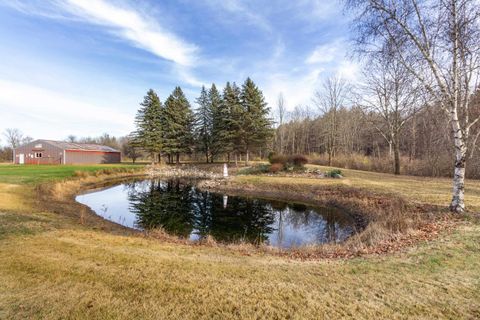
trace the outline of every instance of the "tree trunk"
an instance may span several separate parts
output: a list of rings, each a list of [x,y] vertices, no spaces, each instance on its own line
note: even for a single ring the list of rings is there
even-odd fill
[[[468,137],[468,130],[465,135],[458,117],[458,109],[460,105],[460,94],[459,71],[458,63],[459,41],[459,34],[457,22],[457,12],[456,1],[452,0],[451,5],[452,6],[451,10],[453,25],[452,36],[453,42],[452,55],[453,59],[452,63],[453,79],[452,83],[453,91],[453,99],[450,114],[454,138],[455,152],[455,163],[453,183],[453,194],[450,209],[452,212],[461,213],[465,211],[464,197],[466,154],[467,152],[466,141]]]
[[[461,129],[460,124],[456,110],[452,111],[452,124],[454,132],[455,156],[455,161],[453,183],[453,195],[452,200],[450,205],[450,209],[452,212],[461,213],[465,211],[464,195],[465,181],[465,176],[466,158],[467,150],[463,133]]]
[[[235,166],[238,167],[238,156],[236,151],[235,154]]]
[[[180,162],[179,157],[180,159],[180,157],[179,153],[176,153],[176,164],[179,164]]]
[[[209,157],[208,152],[207,150],[205,154],[206,158],[206,162],[208,165],[209,161]]]
[[[249,164],[249,151],[247,147],[246,154],[246,158],[245,165],[248,166]]]
[[[161,166],[162,162],[162,157],[160,152],[158,155],[158,160],[160,161],[158,161]]]
[[[396,175],[400,175],[400,151],[398,135],[396,135],[394,139],[393,145],[394,153],[394,174]]]
[[[411,142],[410,158],[409,159],[411,162],[416,156],[416,114],[414,114],[412,120]]]
[[[151,153],[152,162],[150,163],[153,165],[155,165],[155,161],[156,157],[155,158],[155,153]]]

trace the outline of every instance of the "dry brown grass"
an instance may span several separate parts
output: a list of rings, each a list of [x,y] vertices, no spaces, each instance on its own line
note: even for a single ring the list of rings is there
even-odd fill
[[[105,232],[99,225],[79,224],[76,217],[64,214],[60,205],[47,213],[30,201],[26,201],[24,206],[16,211],[8,209],[4,203],[0,203],[0,319],[7,319],[308,319],[475,319],[480,317],[480,225],[473,221],[460,223],[455,230],[387,255],[370,255],[362,258],[307,261],[294,260],[253,250],[246,244],[243,250],[236,250],[210,242],[201,247],[161,241],[153,237],[132,236],[122,232]],[[315,183],[318,189],[351,186],[355,189],[363,184],[369,187],[369,197],[362,201],[371,201],[371,193],[384,192],[406,183],[385,177],[387,187],[379,188],[371,180],[361,181],[359,176],[347,172],[347,178],[342,180],[326,179]],[[283,188],[292,185],[300,189],[312,185],[312,179],[299,179],[256,177],[238,177],[238,183],[251,184],[268,183]],[[35,196],[36,191],[31,185],[1,193],[12,204],[16,196],[24,199]],[[384,228],[406,230],[411,222],[389,225]],[[79,187],[73,184],[58,187],[65,195]],[[414,193],[399,191],[409,200]],[[67,205],[68,199],[60,197],[55,200]],[[87,177],[93,184],[97,178]]]
[[[450,153],[432,155],[424,159],[410,159],[405,156],[400,156],[401,173],[405,175],[409,175],[431,177],[451,177],[453,174],[453,162]],[[338,154],[332,161],[332,166],[348,169],[370,171],[384,173],[392,173],[394,167],[393,158],[386,156],[381,158],[362,155],[363,154]],[[475,158],[467,160],[466,173],[467,178],[471,178],[480,179],[480,161]],[[319,165],[328,165],[328,155],[324,154],[322,155],[313,155],[309,157],[311,163]]]
[[[25,202],[23,186],[14,184],[8,184],[0,183],[0,205],[3,210],[13,211],[17,212],[26,210],[28,207]]]
[[[341,244],[332,244],[282,251],[261,249],[268,252],[304,259],[316,259],[324,257],[349,257],[373,253],[381,253],[397,250],[435,235],[441,230],[451,228],[456,221],[447,211],[443,211],[436,206],[414,203],[397,194],[387,194],[383,192],[375,192],[336,183],[337,179],[322,179],[323,184],[316,179],[299,179],[286,178],[250,176],[246,177],[242,176],[225,183],[216,184],[204,183],[205,187],[218,192],[224,192],[235,195],[246,195],[269,198],[321,206],[334,206],[353,217],[356,222],[358,233]]]
[[[318,179],[295,177],[291,178],[287,177],[247,176],[241,176],[235,177],[236,181],[253,184],[260,183],[268,183],[285,186],[294,185],[303,186],[307,188],[310,186],[332,186],[336,185],[345,186],[349,186],[379,193],[389,193],[403,197],[411,201],[426,204],[431,204],[441,206],[447,208],[451,199],[452,183],[451,178],[436,178],[409,176],[398,176],[391,174],[342,169],[345,177],[342,179]],[[480,180],[466,179],[466,192],[465,196],[467,208],[474,212],[480,212]],[[312,169],[318,169],[325,171],[335,169],[332,167],[327,167],[312,165],[307,166]]]
[[[220,247],[195,247],[162,243],[152,239],[133,238],[80,229],[64,229],[39,233],[32,236],[10,237],[2,242],[0,249],[0,315],[6,319],[191,319],[276,319],[280,318],[303,319],[341,318],[358,319],[402,319],[409,318],[422,319],[475,318],[479,316],[480,301],[479,276],[480,265],[479,226],[465,225],[453,234],[411,249],[401,254],[362,259],[308,262],[302,262],[262,255],[242,255]]]

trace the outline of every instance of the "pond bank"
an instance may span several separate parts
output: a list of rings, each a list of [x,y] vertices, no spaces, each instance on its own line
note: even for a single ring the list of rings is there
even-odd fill
[[[48,210],[68,216],[91,228],[126,235],[138,235],[159,238],[164,241],[189,245],[198,245],[176,237],[170,236],[158,230],[147,232],[136,231],[108,221],[98,216],[87,207],[76,202],[74,197],[83,191],[111,186],[130,179],[143,179],[155,177],[176,178],[180,177],[199,178],[198,188],[233,195],[242,195],[304,203],[309,205],[322,206],[328,205],[340,208],[354,218],[358,228],[361,232],[340,244],[328,244],[288,250],[281,250],[265,246],[255,246],[242,244],[222,245],[210,239],[201,243],[205,245],[226,246],[234,250],[271,254],[303,259],[334,258],[352,257],[368,254],[378,254],[396,251],[419,241],[432,239],[441,231],[451,229],[455,222],[448,214],[433,206],[413,204],[396,195],[375,193],[369,191],[351,187],[324,185],[303,185],[262,182],[261,176],[256,182],[246,183],[234,177],[226,179],[217,174],[191,166],[184,168],[175,168],[149,169],[141,173],[116,173],[107,175],[89,176],[54,184],[44,184],[39,186],[37,192],[40,202]]]

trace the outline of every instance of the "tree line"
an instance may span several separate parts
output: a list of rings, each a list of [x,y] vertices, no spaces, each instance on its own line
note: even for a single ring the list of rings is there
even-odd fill
[[[395,82],[388,87],[392,94],[386,96],[382,93],[378,96],[401,110],[403,102],[396,100],[397,94],[417,95],[443,112],[450,128],[451,149],[454,160],[453,177],[453,193],[450,209],[455,212],[463,212],[465,208],[464,194],[467,159],[472,147],[472,137],[480,122],[480,117],[473,108],[480,72],[480,7],[477,0],[404,0],[394,1],[372,0],[346,0],[346,5],[356,16],[354,23],[357,52],[360,56],[377,64],[396,69],[393,75]],[[385,92],[382,83],[377,83],[376,87]],[[416,84],[413,88],[408,83]]]
[[[358,104],[346,104],[325,113],[314,105],[308,106],[296,106],[290,111],[284,111],[280,126],[278,102],[274,112],[278,123],[272,148],[275,153],[288,155],[301,154],[307,155],[312,163],[329,166],[388,173],[395,173],[420,176],[452,177],[454,163],[451,133],[446,116],[437,106],[428,104],[421,107],[409,116],[405,123],[398,129],[390,125],[380,113]],[[480,179],[480,156],[478,131],[469,138],[468,168],[466,166],[466,177]],[[480,94],[477,92],[477,101],[471,106],[480,115]],[[390,130],[397,129],[396,142],[392,141]],[[394,147],[394,142],[399,147]]]
[[[236,163],[244,154],[246,164],[248,164],[251,153],[265,147],[273,136],[273,122],[269,116],[270,110],[265,100],[263,93],[251,79],[247,78],[240,88],[234,83],[227,82],[221,93],[214,84],[208,89],[203,86],[199,96],[196,100],[197,108],[194,110],[180,87],[176,87],[163,104],[154,89],[149,90],[141,103],[135,119],[136,129],[131,135],[131,147],[143,150],[149,154],[153,162],[162,162],[163,157],[167,163],[179,163],[181,155],[203,154],[206,162],[212,162],[224,155],[229,162],[233,156]]]

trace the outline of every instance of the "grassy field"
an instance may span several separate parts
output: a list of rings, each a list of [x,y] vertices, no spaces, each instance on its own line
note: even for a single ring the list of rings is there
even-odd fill
[[[220,246],[191,246],[161,242],[154,239],[110,233],[81,226],[77,221],[57,213],[39,211],[30,202],[35,184],[52,179],[66,179],[83,167],[24,167],[0,166],[0,319],[257,319],[406,319],[475,319],[480,317],[480,226],[474,220],[462,222],[453,232],[442,234],[432,241],[419,243],[395,254],[340,260],[322,260],[305,262],[244,251],[232,251]],[[340,183],[377,191],[397,193],[416,201],[441,204],[449,203],[450,180],[402,177],[346,170],[344,180],[320,180],[248,176],[235,178],[241,183],[309,184]],[[469,182],[467,200],[475,207],[480,206],[478,182]],[[102,170],[103,166],[84,168],[89,170]]]
[[[0,183],[19,184],[36,184],[48,181],[60,180],[73,177],[76,172],[90,172],[90,173],[101,170],[118,169],[124,168],[125,169],[132,169],[139,168],[142,166],[130,164],[119,164],[97,165],[63,165],[61,166],[57,165],[39,166],[35,165],[23,166],[16,166],[8,164],[0,164]]]
[[[443,206],[448,206],[451,199],[452,183],[450,178],[437,178],[406,176],[397,176],[390,174],[344,169],[341,169],[345,177],[344,179],[320,179],[300,178],[296,177],[292,178],[263,176],[251,176],[247,175],[237,177],[238,180],[247,183],[271,183],[288,185],[295,184],[308,186],[318,184],[343,185],[367,189],[377,192],[390,193],[397,193],[413,201],[415,201]],[[480,212],[480,180],[466,180],[466,203],[470,210]],[[319,169],[323,171],[332,169],[334,168],[312,165],[308,167]]]

